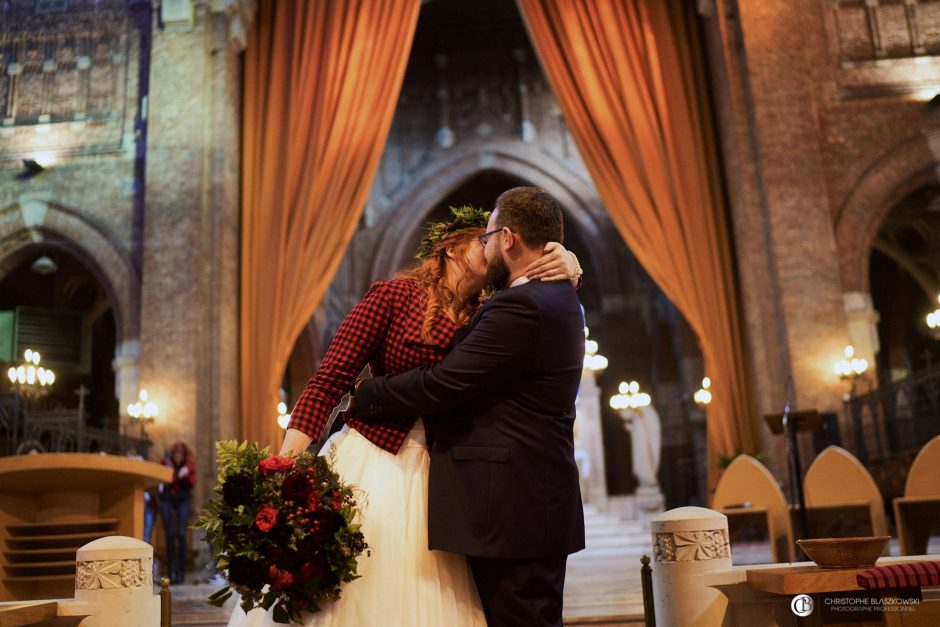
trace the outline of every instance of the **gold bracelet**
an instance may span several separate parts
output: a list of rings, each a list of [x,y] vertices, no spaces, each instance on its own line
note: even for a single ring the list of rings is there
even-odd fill
[[[576,280],[581,278],[583,275],[583,271],[577,257],[571,250],[567,251],[574,261],[576,268],[574,277]]]

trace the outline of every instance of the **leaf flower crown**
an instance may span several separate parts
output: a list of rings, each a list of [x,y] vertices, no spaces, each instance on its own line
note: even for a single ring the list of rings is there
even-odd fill
[[[469,205],[465,205],[458,207],[449,207],[453,218],[448,222],[428,223],[428,233],[422,240],[415,259],[424,259],[432,255],[437,244],[451,234],[467,228],[485,228],[489,220],[490,212],[475,208]]]

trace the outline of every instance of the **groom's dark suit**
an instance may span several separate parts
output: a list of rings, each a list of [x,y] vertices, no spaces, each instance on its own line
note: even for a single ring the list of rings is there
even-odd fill
[[[583,513],[573,452],[574,403],[582,371],[584,348],[583,319],[576,293],[568,282],[531,282],[505,289],[489,299],[471,322],[466,335],[438,365],[365,381],[356,394],[358,416],[368,421],[369,417],[435,414],[429,484],[429,547],[469,555],[490,624],[510,624],[552,614],[553,609],[560,615],[560,590],[540,590],[536,581],[551,580],[550,586],[563,586],[566,556],[584,547]],[[505,561],[517,582],[505,590],[488,592],[491,564],[502,569]],[[529,609],[489,608],[487,599],[528,598]],[[545,609],[540,593],[557,596],[558,607]],[[547,578],[534,574],[532,569],[552,571]]]

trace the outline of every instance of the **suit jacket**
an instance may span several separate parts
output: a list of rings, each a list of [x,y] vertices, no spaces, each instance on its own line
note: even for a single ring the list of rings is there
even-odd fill
[[[358,416],[365,420],[394,416],[435,414],[429,485],[429,547],[473,556],[527,559],[562,557],[584,548],[584,521],[573,442],[574,404],[582,372],[584,351],[583,318],[575,290],[568,282],[532,282],[503,290],[488,300],[471,322],[468,333],[439,364],[392,376],[379,376],[363,383],[356,395]]]

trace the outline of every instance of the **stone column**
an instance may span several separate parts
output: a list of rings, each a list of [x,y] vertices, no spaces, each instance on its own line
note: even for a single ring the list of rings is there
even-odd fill
[[[194,449],[198,478],[193,496],[196,509],[205,502],[215,482],[214,441],[238,437],[238,321],[239,173],[241,60],[228,41],[229,18],[245,3],[219,3],[224,13],[213,13],[207,3],[195,3],[191,29],[186,32],[154,29],[149,106],[141,327],[140,376],[154,402],[159,406],[159,419],[148,429],[158,451],[176,440],[183,440]],[[198,564],[208,559],[206,545],[196,539],[193,545]]]
[[[129,417],[127,413],[127,407],[138,400],[138,394],[140,379],[140,343],[138,339],[122,341],[116,348],[115,356],[112,362],[112,367],[115,374],[115,392],[119,405],[122,432],[126,431],[135,436],[139,434],[135,429],[131,429]]]
[[[880,315],[873,307],[871,295],[867,292],[854,291],[843,293],[843,301],[848,323],[848,335],[855,350],[855,356],[867,360],[870,370],[874,368],[876,355],[880,349],[877,328]]]
[[[717,590],[708,586],[703,579],[705,575],[731,569],[731,559],[727,517],[719,512],[699,507],[682,507],[665,512],[653,519],[650,524],[653,546],[653,589],[656,623],[663,625],[721,625],[728,600]]]
[[[153,594],[153,547],[145,542],[125,536],[110,536],[93,541],[78,549],[76,556],[75,600],[94,604],[95,612],[82,622],[83,627],[160,627],[160,597]]]

